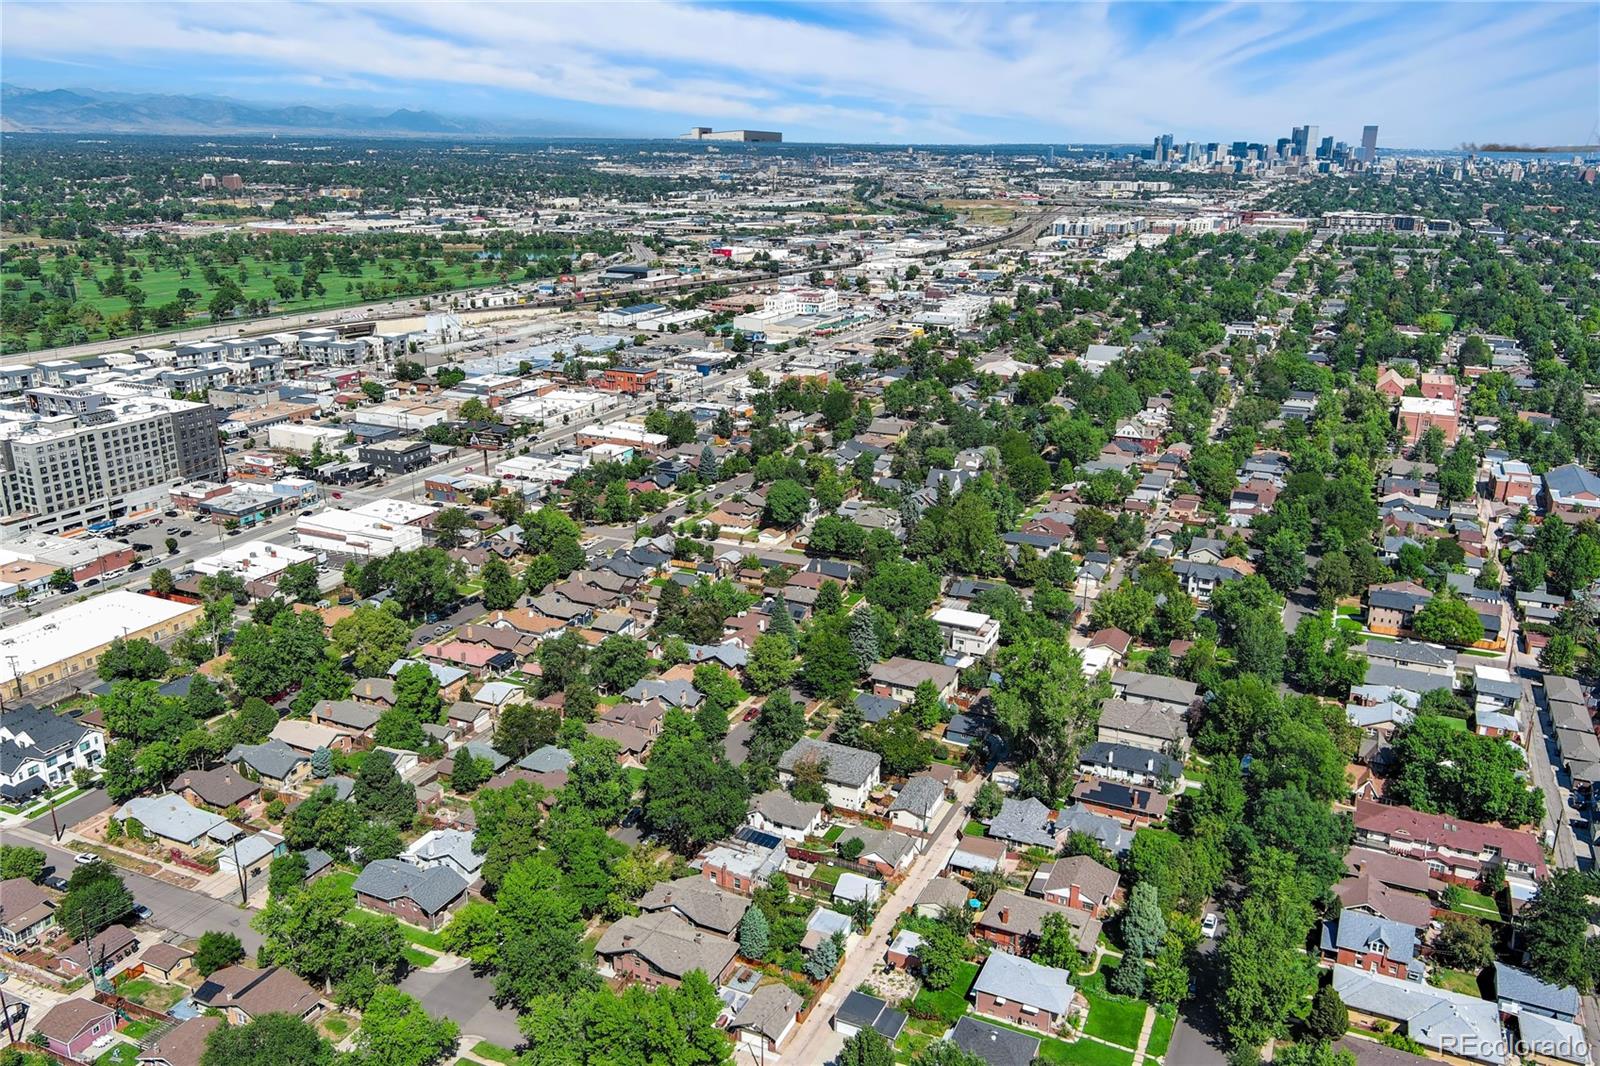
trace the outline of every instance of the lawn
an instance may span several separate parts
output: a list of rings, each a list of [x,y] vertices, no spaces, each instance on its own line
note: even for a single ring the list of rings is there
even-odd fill
[[[1103,973],[1097,973],[1084,978],[1079,985],[1079,990],[1089,1001],[1089,1010],[1084,1032],[1130,1049],[1135,1048],[1144,1020],[1147,1006],[1143,1001],[1115,996],[1105,990]]]
[[[125,1026],[121,1032],[131,1040],[142,1042],[147,1035],[157,1027],[158,1023],[148,1019],[134,1019]]]
[[[349,1034],[354,1025],[351,1019],[340,1014],[326,1014],[317,1023],[324,1033],[336,1042],[340,1041]]]
[[[402,933],[410,943],[439,952],[445,951],[439,934],[401,922],[399,926]]]
[[[1482,997],[1477,976],[1468,972],[1435,965],[1430,971],[1430,984],[1451,991],[1476,998]]]
[[[1132,1051],[1123,1051],[1091,1040],[1083,1039],[1070,1043],[1054,1038],[1043,1038],[1041,1044],[1037,1061],[1068,1066],[1134,1066],[1134,1057]]]
[[[812,874],[813,879],[828,885],[837,885],[839,878],[846,872],[842,868],[830,865],[822,864],[816,866]]]
[[[138,1060],[139,1050],[135,1045],[118,1042],[95,1060],[96,1066],[135,1066]]]
[[[969,820],[963,828],[963,834],[967,836],[981,837],[986,836],[987,828],[983,823],[976,820]]]
[[[118,994],[136,1003],[154,1010],[164,1011],[179,1000],[187,993],[187,989],[178,986],[163,984],[149,978],[141,977],[115,986]]]
[[[325,879],[341,884],[345,893],[353,894],[353,885],[358,875],[350,871],[336,871],[325,875]]]
[[[1435,715],[1434,717],[1439,721],[1442,727],[1456,731],[1467,732],[1469,729],[1467,720],[1450,715]]]
[[[478,1058],[508,1064],[514,1063],[516,1056],[512,1051],[487,1041],[480,1041],[469,1051],[472,1055]]]
[[[1159,1058],[1165,1054],[1171,1041],[1175,1026],[1175,1018],[1166,1014],[1158,1012],[1156,1016],[1146,1048],[1147,1056]]]
[[[840,823],[832,826],[827,830],[823,836],[823,842],[831,844],[835,841],[842,835],[846,828],[844,824]]]
[[[437,960],[437,956],[413,947],[409,946],[402,952],[407,961],[412,967],[421,969],[429,966]]]
[[[974,963],[962,963],[957,969],[955,979],[947,989],[935,991],[925,987],[919,990],[913,1001],[915,1009],[920,1013],[937,1015],[942,1018],[957,1019],[968,1010],[967,996],[979,972],[979,966]]]

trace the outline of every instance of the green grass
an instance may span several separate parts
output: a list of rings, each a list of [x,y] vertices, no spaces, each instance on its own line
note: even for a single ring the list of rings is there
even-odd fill
[[[823,836],[824,843],[832,844],[842,835],[846,828],[843,823],[832,825]]]
[[[420,969],[426,968],[437,960],[437,956],[421,950],[415,947],[409,946],[402,952],[407,961],[412,967]]]
[[[515,1062],[516,1056],[512,1051],[487,1041],[480,1041],[470,1049],[470,1053],[477,1058],[508,1064]]]
[[[327,270],[320,276],[326,294],[301,300],[298,290],[300,278],[289,274],[289,264],[281,262],[268,263],[253,256],[244,256],[236,265],[221,268],[222,276],[235,281],[246,299],[271,299],[271,314],[297,313],[360,305],[394,297],[388,294],[363,297],[358,291],[362,282],[382,284],[411,274],[409,270],[398,270],[386,276],[378,263],[361,262],[359,273],[346,275]],[[152,268],[142,256],[136,256],[141,277],[126,281],[144,292],[146,313],[175,299],[180,288],[187,288],[199,296],[189,320],[171,328],[195,328],[211,324],[206,305],[217,288],[206,281],[202,267],[191,255],[184,258],[192,273],[185,279],[178,268],[164,264]],[[93,280],[80,276],[75,280],[77,301],[106,318],[129,310],[126,297],[105,295],[97,283],[113,275],[111,265],[96,263]],[[468,278],[465,261],[448,265],[441,258],[428,260],[438,272],[434,284],[440,291],[500,284],[495,276],[476,272]],[[7,270],[4,279],[22,279],[21,290],[7,290],[6,299],[27,300],[32,293],[45,291],[38,281]],[[294,298],[279,299],[272,284],[275,276],[289,276],[296,286]],[[29,349],[43,346],[37,329],[23,338]],[[231,332],[239,320],[231,319],[217,325],[218,332]],[[88,340],[106,337],[104,328],[88,330]],[[248,276],[242,283],[238,279],[239,264],[247,268]],[[154,328],[147,318],[144,329]]]
[[[1123,1051],[1091,1040],[1081,1039],[1072,1043],[1049,1037],[1042,1039],[1037,1061],[1068,1066],[1133,1066],[1134,1057],[1131,1051]]]
[[[951,985],[945,989],[936,991],[925,987],[919,990],[913,1002],[919,1013],[935,1013],[944,1018],[957,1018],[968,1010],[967,996],[979,972],[979,966],[975,963],[962,963],[957,968],[955,978]]]
[[[1079,991],[1089,1000],[1089,1009],[1084,1031],[1088,1034],[1131,1049],[1135,1047],[1144,1021],[1147,1006],[1143,1001],[1115,996],[1105,990],[1103,974],[1097,973],[1084,978],[1079,985]]]
[[[1465,732],[1469,731],[1468,722],[1464,719],[1449,715],[1434,715],[1433,717],[1445,728],[1450,729],[1454,731]]]
[[[1166,1014],[1158,1012],[1156,1016],[1146,1048],[1146,1056],[1159,1057],[1165,1054],[1170,1044],[1175,1027],[1175,1018]]]
[[[139,1049],[134,1045],[126,1043],[117,1043],[95,1060],[96,1066],[136,1066],[139,1053]]]
[[[837,885],[839,879],[845,872],[842,868],[825,864],[816,866],[812,874],[813,879],[831,886]]]
[[[987,835],[987,828],[983,823],[976,820],[969,820],[963,828],[963,835],[970,836],[982,837]]]
[[[122,1031],[128,1038],[137,1041],[141,1041],[152,1031],[156,1028],[158,1023],[147,1019],[134,1019],[128,1023]]]
[[[1447,968],[1442,966],[1434,966],[1430,972],[1429,982],[1431,985],[1476,998],[1481,996],[1477,976],[1469,972]]]
[[[353,885],[358,875],[350,871],[336,871],[325,875],[325,879],[341,884],[344,891],[353,894]]]
[[[399,927],[403,935],[410,943],[442,953],[446,950],[442,944],[440,934],[410,925],[404,922],[400,922]]]

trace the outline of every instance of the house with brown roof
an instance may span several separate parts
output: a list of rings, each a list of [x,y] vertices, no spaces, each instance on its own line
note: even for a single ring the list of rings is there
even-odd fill
[[[725,981],[735,965],[738,949],[736,943],[696,927],[670,909],[620,919],[605,931],[595,949],[602,975],[640,983],[652,987],[664,985],[677,987],[688,972],[698,969],[716,985]]]
[[[1355,840],[1360,845],[1424,861],[1439,878],[1465,884],[1475,883],[1486,869],[1501,866],[1513,891],[1531,895],[1548,872],[1540,841],[1530,832],[1473,822],[1447,815],[1429,814],[1404,807],[1357,800],[1354,814]]]
[[[1078,804],[1092,813],[1114,818],[1127,827],[1135,829],[1165,820],[1171,798],[1161,791],[1099,778],[1090,777],[1082,780],[1075,786],[1072,795]]]
[[[34,1035],[44,1038],[46,1049],[69,1060],[79,1061],[92,1045],[102,1037],[116,1031],[116,1014],[114,1010],[87,998],[73,998],[59,1002],[41,1017],[34,1026]]]
[[[1087,856],[1078,855],[1063,858],[1039,867],[1028,889],[1028,894],[1059,905],[1084,911],[1094,918],[1104,918],[1112,905],[1121,883],[1117,872],[1107,868]]]
[[[202,1015],[185,1020],[167,1032],[146,1050],[140,1052],[136,1060],[139,1066],[199,1066],[205,1051],[208,1038],[214,1030],[225,1024],[222,1018]]]
[[[0,881],[0,943],[15,950],[53,927],[56,922],[54,900],[44,890],[27,878],[19,877]]]
[[[386,677],[358,679],[353,686],[352,697],[357,702],[389,708],[395,705],[396,699],[393,679]]]
[[[1103,923],[1084,910],[1064,906],[1007,889],[996,893],[975,924],[973,934],[1014,955],[1031,955],[1038,941],[1046,914],[1059,914],[1068,922],[1074,933],[1074,943],[1079,951],[1088,954],[1094,952]]]
[[[172,789],[192,804],[203,805],[222,810],[245,803],[258,795],[261,787],[259,783],[248,778],[231,766],[221,766],[209,770],[184,772],[172,785]]]
[[[949,700],[954,696],[959,678],[959,671],[953,667],[902,657],[895,657],[874,665],[868,673],[875,694],[889,697],[901,703],[910,703],[918,686],[924,682],[931,682],[941,700]]]
[[[133,954],[138,949],[138,940],[131,930],[120,924],[113,924],[97,934],[88,943],[80,942],[57,956],[56,968],[71,975],[86,973],[93,969],[102,969],[108,972],[117,963]]]
[[[230,1024],[243,1025],[268,1013],[283,1013],[304,1020],[310,1020],[319,1014],[323,1006],[320,994],[292,971],[280,966],[258,969],[241,965],[234,965],[212,973],[194,993],[194,1000],[200,1004],[223,1012]]]
[[[146,948],[139,961],[146,973],[153,973],[170,982],[181,978],[193,971],[193,962],[194,952],[180,946],[163,942],[154,944]]]
[[[695,927],[723,936],[732,936],[750,905],[748,898],[726,890],[701,876],[692,875],[656,884],[637,901],[638,908],[645,913],[671,911]]]

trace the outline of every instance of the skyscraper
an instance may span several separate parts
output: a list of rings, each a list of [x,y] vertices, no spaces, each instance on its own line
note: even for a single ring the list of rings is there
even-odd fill
[[[1360,154],[1360,161],[1363,165],[1370,166],[1376,163],[1378,130],[1378,125],[1366,125],[1363,130]]]

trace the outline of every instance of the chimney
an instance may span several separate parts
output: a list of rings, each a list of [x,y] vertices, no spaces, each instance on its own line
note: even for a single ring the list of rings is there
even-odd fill
[[[1010,910],[1009,906],[1003,906],[999,913],[999,918],[1002,923],[1009,923]]]
[[[634,936],[630,933],[625,933],[622,939],[622,946],[625,948],[631,947],[634,941]]]

